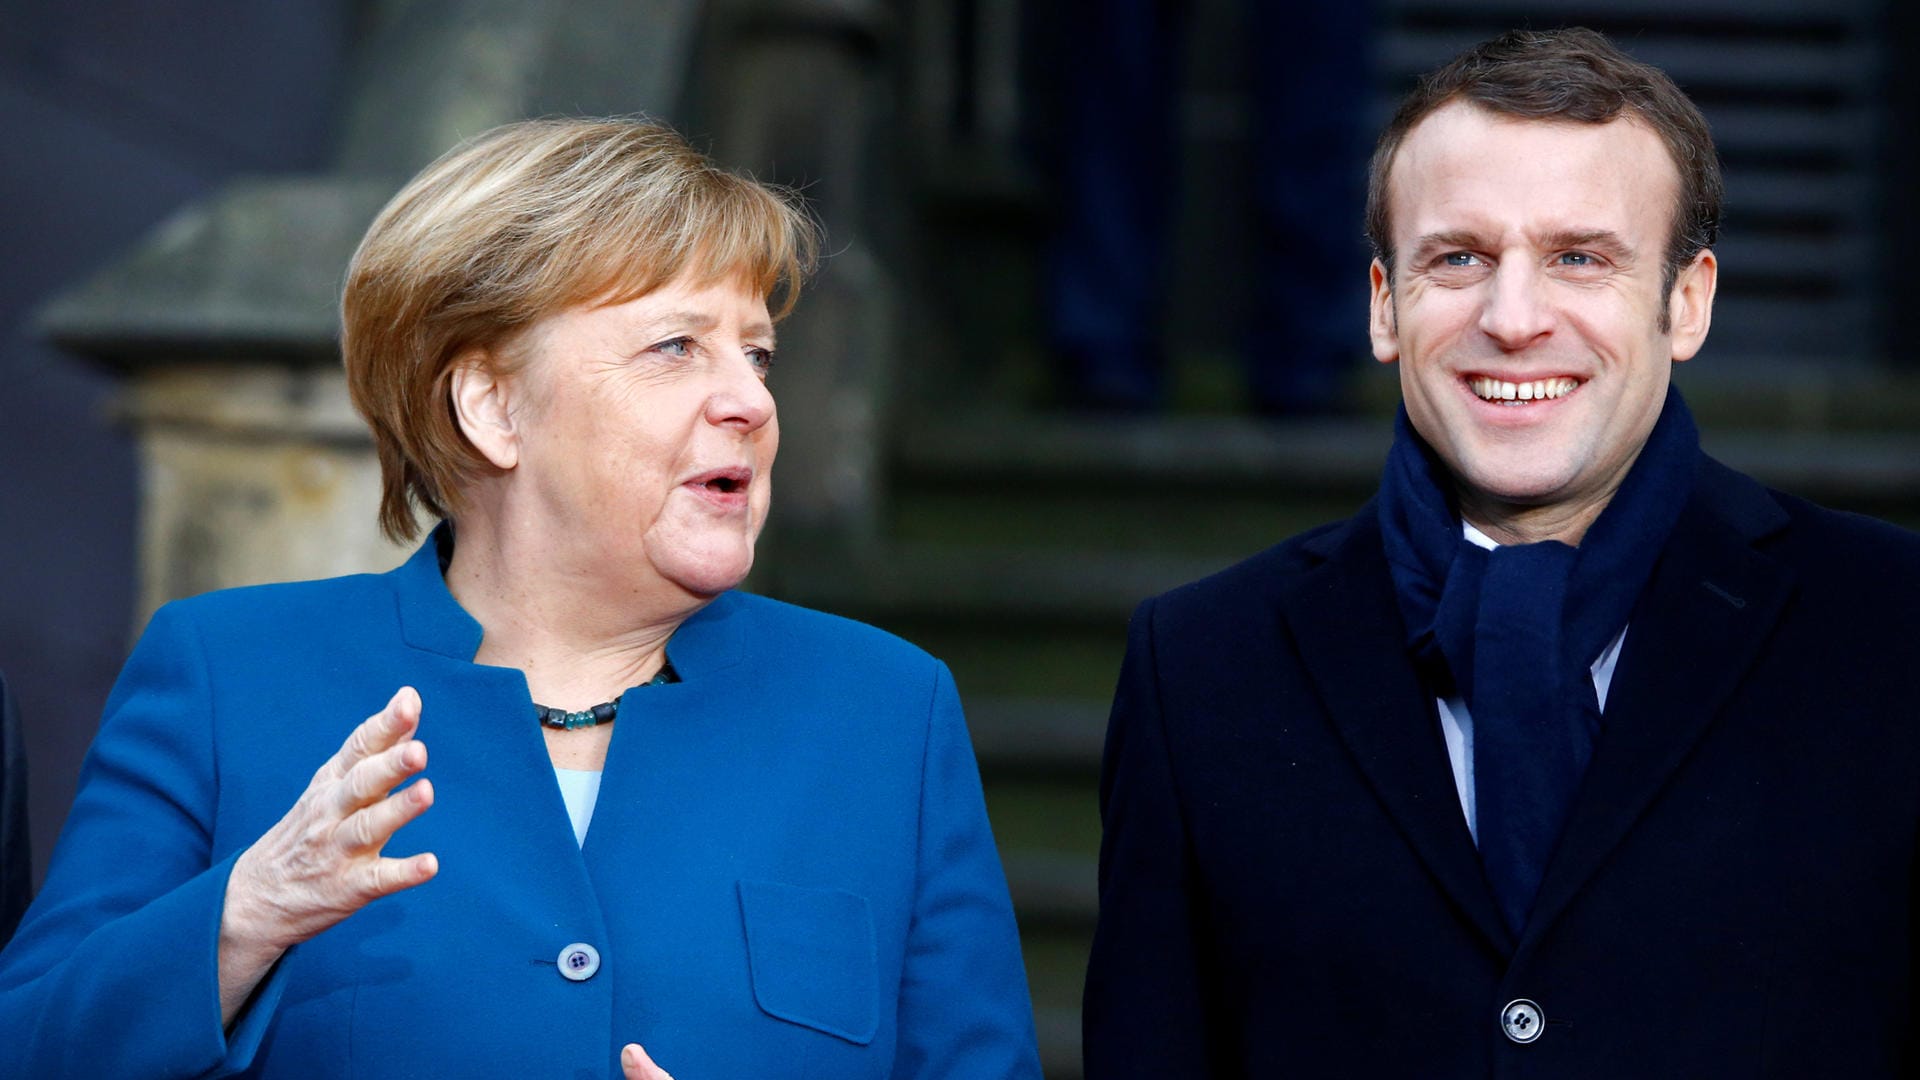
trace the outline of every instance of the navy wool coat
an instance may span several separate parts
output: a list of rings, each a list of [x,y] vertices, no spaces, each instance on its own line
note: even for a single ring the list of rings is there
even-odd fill
[[[1432,698],[1408,656],[1374,511],[1285,543],[1230,570],[1145,603],[1136,614],[1111,721],[1102,788],[1101,912],[1085,996],[1087,1077],[1702,1078],[1894,1077],[1915,1073],[1915,873],[1920,864],[1920,536],[1777,494],[1703,457],[1692,498],[1629,622],[1595,754],[1524,931],[1511,934],[1500,917],[1460,809]],[[1500,1017],[1514,999],[1536,1002],[1546,1024],[1532,1043],[1508,1038]]]
[[[394,573],[221,592],[165,606],[153,619],[113,692],[45,887],[0,961],[0,1074],[27,1077],[619,1077],[618,1048],[636,1040],[681,1080],[1039,1076],[1016,930],[955,688],[944,665],[902,641],[859,624],[740,593],[724,594],[679,628],[666,648],[680,682],[632,692],[615,727],[596,811],[583,849],[574,838],[521,673],[472,663],[482,631],[446,591],[432,541]],[[442,870],[431,882],[377,902],[283,956],[229,1034],[221,1030],[214,959],[226,878],[235,856],[282,816],[349,731],[405,683],[419,689],[437,804],[388,844],[389,856],[435,851]],[[557,960],[576,942],[594,946],[601,965],[582,982],[563,977]]]

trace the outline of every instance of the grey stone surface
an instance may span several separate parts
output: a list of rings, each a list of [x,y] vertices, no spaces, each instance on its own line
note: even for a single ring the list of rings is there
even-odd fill
[[[327,176],[239,179],[210,199],[176,212],[127,255],[46,306],[40,317],[41,328],[60,345],[119,367],[134,368],[211,355],[247,354],[255,362],[334,362],[337,358],[338,299],[343,272],[361,234],[395,188],[388,181]]]
[[[397,0],[376,4],[366,43],[357,56],[338,168],[349,173],[406,177],[458,142],[504,122],[540,114],[677,116],[704,5],[698,0]]]
[[[375,524],[381,477],[368,433],[348,401],[343,373],[337,368],[226,361],[158,366],[134,379],[118,406],[125,422],[141,433],[142,483],[147,500],[141,529],[139,618],[170,600],[216,589],[304,577],[321,577],[390,568],[404,559],[412,547],[386,541]]]

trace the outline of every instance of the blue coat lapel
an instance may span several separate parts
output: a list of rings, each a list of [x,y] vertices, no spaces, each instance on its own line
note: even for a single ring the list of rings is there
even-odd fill
[[[609,748],[599,798],[584,850],[590,873],[601,888],[631,884],[635,854],[653,851],[664,865],[673,861],[673,853],[711,845],[712,820],[688,811],[716,797],[714,786],[725,783],[729,762],[744,768],[750,749],[735,743],[755,736],[757,714],[774,705],[758,694],[752,671],[739,666],[744,657],[739,598],[725,593],[683,624],[667,643],[668,658],[680,681],[642,688],[626,696]]]
[[[454,600],[445,584],[442,565],[443,549],[450,551],[451,534],[447,525],[441,524],[407,561],[387,575],[394,589],[402,638],[411,647],[470,663],[481,645],[483,634],[481,626]]]

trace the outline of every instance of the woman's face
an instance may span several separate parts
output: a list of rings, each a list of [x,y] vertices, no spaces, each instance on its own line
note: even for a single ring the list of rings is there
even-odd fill
[[[737,585],[747,574],[770,501],[770,472],[779,443],[775,404],[766,384],[775,337],[764,298],[734,280],[697,286],[682,279],[629,302],[573,308],[548,317],[530,330],[514,408],[520,446],[511,481],[530,497],[515,501],[541,515],[559,570],[629,595],[607,595],[609,602],[645,596],[663,581],[706,598]]]

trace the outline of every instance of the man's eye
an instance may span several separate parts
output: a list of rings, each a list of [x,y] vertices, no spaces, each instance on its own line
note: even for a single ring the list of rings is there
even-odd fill
[[[1465,267],[1477,265],[1479,261],[1476,256],[1468,252],[1451,252],[1442,257],[1443,264],[1452,267]]]
[[[775,360],[775,352],[770,349],[755,347],[749,347],[747,351],[748,358],[755,368],[764,375],[773,368]]]
[[[1564,252],[1558,256],[1558,260],[1561,265],[1582,267],[1595,265],[1597,260],[1590,254],[1583,252]]]
[[[661,342],[651,347],[651,351],[661,352],[674,356],[688,356],[694,343],[692,338],[683,336]]]

